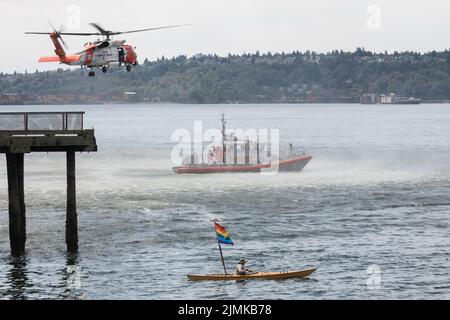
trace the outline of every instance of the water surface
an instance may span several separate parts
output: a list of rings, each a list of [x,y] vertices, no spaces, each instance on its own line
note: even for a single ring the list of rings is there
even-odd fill
[[[86,110],[85,127],[95,127],[99,152],[77,155],[77,175],[80,251],[77,256],[68,256],[65,251],[65,159],[63,154],[32,154],[25,157],[25,173],[27,216],[27,255],[19,260],[9,257],[6,160],[0,161],[0,298],[9,299],[320,299],[328,298],[351,299],[446,299],[450,297],[449,272],[450,238],[449,234],[450,186],[450,105],[388,106],[343,105],[116,105],[94,106],[2,106],[0,111]],[[219,116],[224,111],[230,128],[279,128],[283,146],[291,142],[315,156],[302,173],[281,173],[271,177],[252,174],[176,175],[171,170],[170,153],[174,144],[170,141],[171,133],[178,128],[193,130],[194,120],[203,120],[205,128],[220,128]],[[226,225],[236,245],[224,247],[225,260],[230,271],[242,256],[249,260],[251,268],[266,271],[317,267],[318,271],[308,280],[264,281],[216,283],[187,282],[186,273],[213,273],[222,271],[212,220],[218,218]],[[367,274],[368,269],[381,271],[380,276]]]

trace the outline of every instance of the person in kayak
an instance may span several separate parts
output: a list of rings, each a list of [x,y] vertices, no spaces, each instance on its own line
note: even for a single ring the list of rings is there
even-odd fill
[[[243,258],[239,261],[239,262],[236,267],[236,274],[239,275],[246,275],[253,274],[254,272],[246,267],[245,265],[248,261]]]

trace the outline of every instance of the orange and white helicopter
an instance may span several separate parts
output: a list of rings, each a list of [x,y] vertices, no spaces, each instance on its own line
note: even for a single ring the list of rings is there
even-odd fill
[[[127,71],[130,72],[133,66],[137,65],[137,55],[132,45],[125,44],[126,40],[119,40],[113,41],[111,37],[117,35],[180,27],[187,25],[177,25],[158,27],[136,30],[118,32],[106,30],[96,23],[89,24],[94,27],[98,32],[87,33],[83,32],[65,32],[57,31],[53,26],[53,32],[26,32],[25,34],[49,35],[55,47],[55,52],[56,56],[44,56],[39,59],[39,62],[57,62],[73,66],[79,66],[89,68],[89,77],[95,76],[94,68],[100,68],[105,74],[110,66],[125,66]],[[85,44],[85,50],[75,54],[67,54],[61,44],[67,47],[61,35],[74,36],[103,36],[103,40],[98,40],[94,42],[89,42]]]

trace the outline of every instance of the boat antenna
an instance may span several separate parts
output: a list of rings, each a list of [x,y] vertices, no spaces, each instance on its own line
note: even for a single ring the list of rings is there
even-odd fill
[[[222,128],[222,133],[223,151],[223,164],[227,163],[226,162],[226,126],[227,122],[226,121],[223,112],[221,116]]]

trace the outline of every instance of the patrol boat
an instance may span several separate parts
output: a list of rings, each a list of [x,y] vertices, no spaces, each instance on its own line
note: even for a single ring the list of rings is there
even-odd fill
[[[226,123],[223,113],[221,120],[222,124],[222,146],[215,146],[210,149],[208,153],[208,161],[197,163],[195,155],[185,158],[182,165],[173,167],[174,172],[180,174],[195,174],[218,173],[224,173],[229,172],[233,173],[242,172],[260,172],[266,170],[270,171],[275,168],[279,171],[283,171],[300,172],[309,162],[312,158],[312,156],[303,152],[299,154],[295,152],[292,144],[290,144],[289,153],[287,157],[280,157],[274,161],[269,157],[263,158],[260,151],[262,147],[258,137],[257,141],[251,141],[248,139],[241,141],[235,136],[226,134]],[[255,161],[250,161],[250,152],[257,155]],[[230,157],[230,150],[233,152]],[[232,157],[232,161],[227,160]]]

